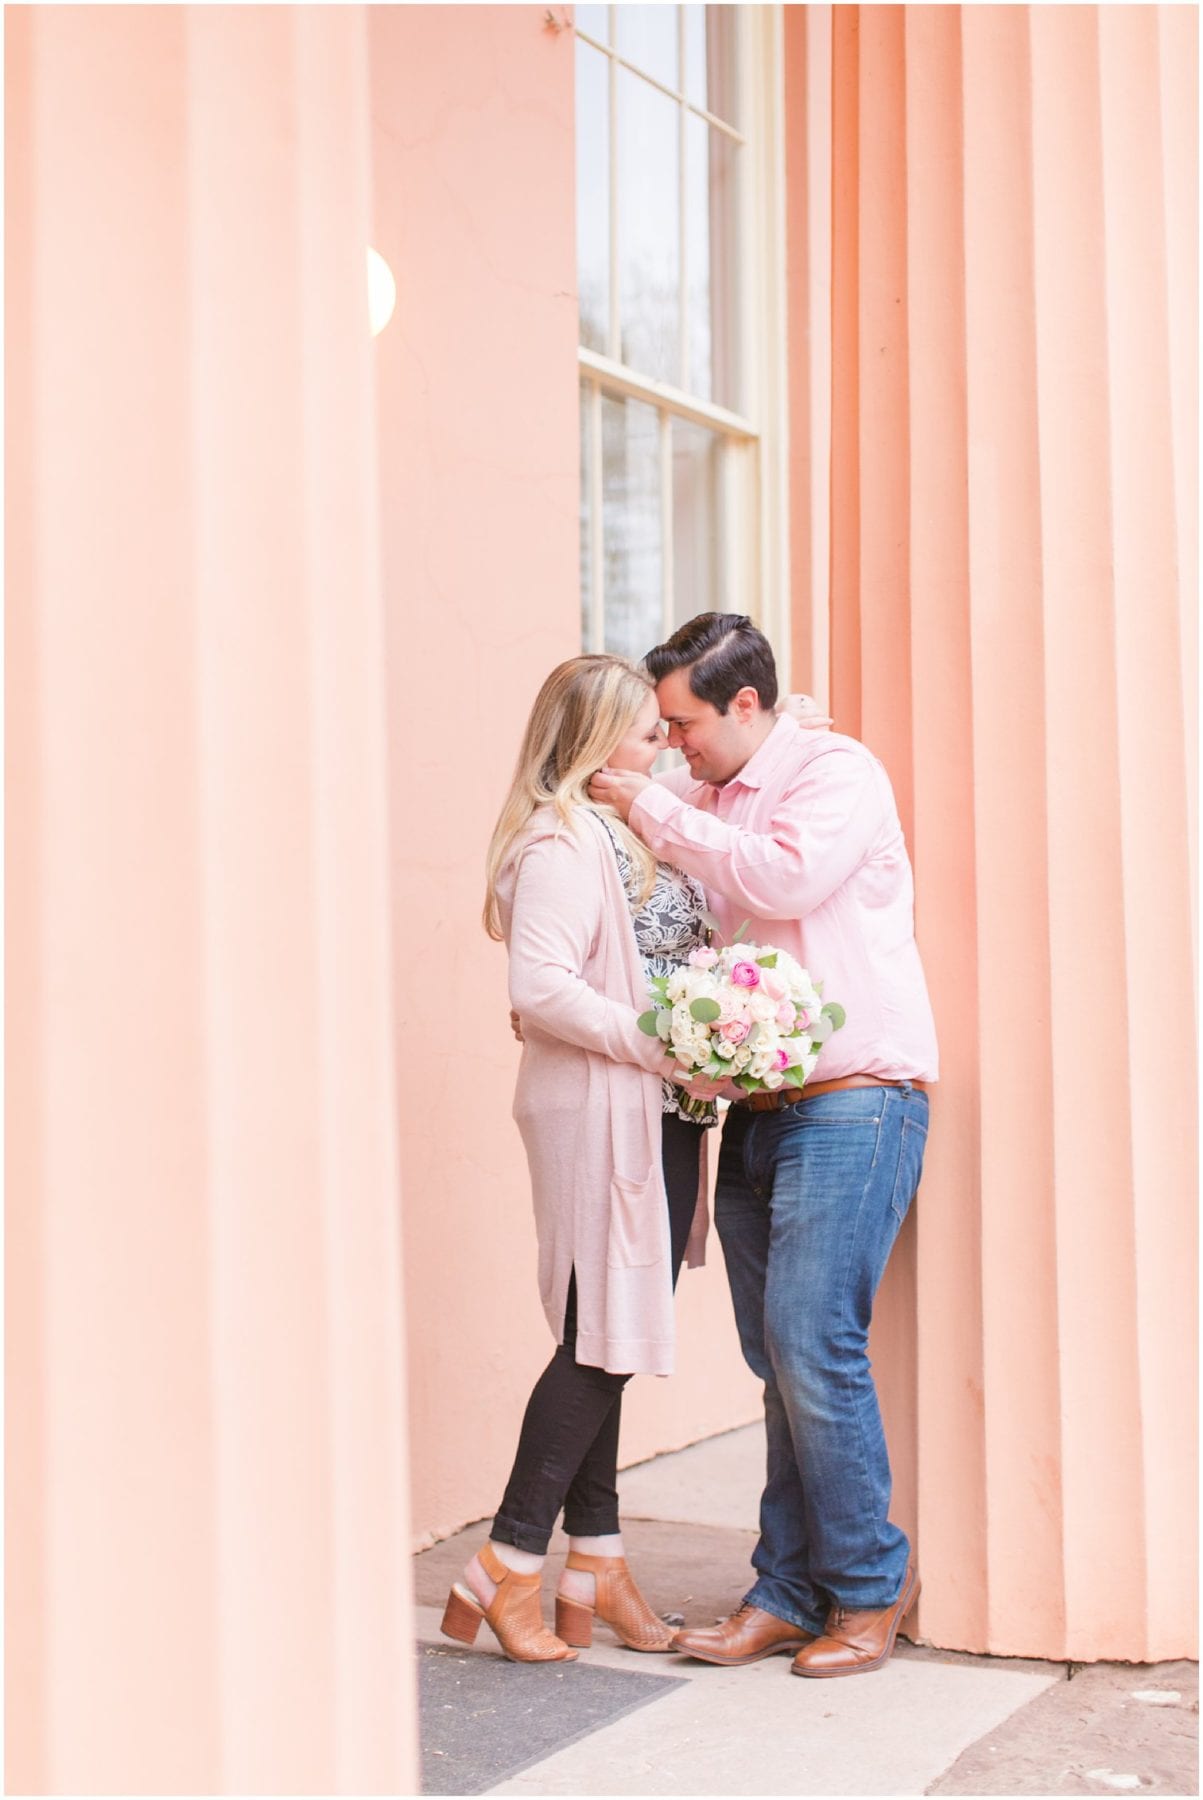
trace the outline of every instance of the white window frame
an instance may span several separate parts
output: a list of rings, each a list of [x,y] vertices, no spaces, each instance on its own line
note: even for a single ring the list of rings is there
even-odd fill
[[[635,398],[656,408],[659,424],[662,561],[662,628],[666,637],[674,627],[670,420],[675,417],[717,431],[733,446],[747,446],[752,505],[725,508],[733,527],[726,545],[726,590],[732,610],[748,612],[770,639],[785,683],[791,654],[784,111],[784,26],[782,4],[733,7],[737,36],[738,116],[749,124],[739,131],[632,64],[616,49],[578,28],[576,35],[609,60],[609,232],[610,270],[608,355],[577,347],[589,441],[591,542],[589,648],[601,648],[604,640],[604,554],[602,520],[602,397]],[[617,150],[618,68],[627,68],[679,103],[680,181],[685,182],[684,137],[690,112],[745,147],[738,191],[740,366],[745,371],[747,411],[741,415],[667,383],[646,377],[619,361],[620,321]],[[687,283],[681,278],[680,337],[682,364],[688,354]],[[686,270],[686,207],[681,193],[679,266]],[[684,69],[684,13],[679,13],[679,68]],[[723,456],[726,480],[739,478],[734,457]],[[609,36],[615,38],[615,6],[610,7]],[[750,515],[752,531],[737,528]]]

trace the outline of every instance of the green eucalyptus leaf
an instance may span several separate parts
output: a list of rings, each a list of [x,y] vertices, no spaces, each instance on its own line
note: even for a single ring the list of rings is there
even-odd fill
[[[776,967],[778,962],[778,953],[774,951],[760,956],[757,959],[758,966],[765,968],[772,969]]]
[[[841,1028],[846,1023],[846,1011],[838,1002],[829,1002],[824,1004],[821,1010],[821,1016],[829,1019],[833,1030]]]
[[[638,1027],[645,1034],[651,1036],[660,1036],[658,1021],[659,1015],[656,1010],[652,1009],[640,1015],[637,1020]]]
[[[721,1008],[717,1002],[709,998],[702,997],[691,1001],[689,1010],[693,1018],[699,1022],[709,1024],[720,1018]]]

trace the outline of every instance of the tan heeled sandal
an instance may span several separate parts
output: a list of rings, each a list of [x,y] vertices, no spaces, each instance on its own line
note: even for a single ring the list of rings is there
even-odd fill
[[[450,1591],[441,1626],[443,1634],[459,1642],[473,1644],[482,1621],[488,1623],[507,1658],[520,1662],[569,1661],[577,1659],[577,1651],[551,1632],[543,1622],[541,1608],[541,1574],[523,1575],[505,1566],[487,1541],[477,1554],[483,1570],[496,1585],[496,1594],[486,1608],[464,1584],[456,1582]]]
[[[595,1597],[592,1604],[561,1593],[556,1596],[556,1633],[565,1643],[581,1648],[590,1648],[595,1617],[611,1627],[626,1647],[643,1652],[666,1652],[674,1650],[674,1630],[654,1613],[638,1589],[624,1557],[608,1558],[572,1551],[567,1557],[565,1568],[595,1574]]]

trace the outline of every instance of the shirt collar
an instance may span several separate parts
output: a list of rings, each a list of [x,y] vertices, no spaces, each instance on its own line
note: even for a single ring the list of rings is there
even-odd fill
[[[798,727],[790,718],[781,715],[773,728],[740,771],[724,785],[728,787],[738,785],[757,790],[770,778],[788,751],[797,747]]]

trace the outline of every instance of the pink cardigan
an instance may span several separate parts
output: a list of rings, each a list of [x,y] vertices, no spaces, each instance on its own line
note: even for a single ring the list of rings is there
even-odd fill
[[[572,833],[549,807],[537,811],[498,884],[499,909],[509,952],[509,992],[525,1036],[513,1110],[529,1160],[537,1235],[540,1294],[550,1328],[560,1340],[570,1275],[576,1268],[578,1317],[576,1361],[615,1372],[671,1373],[675,1355],[668,1219],[661,1165],[661,1085],[664,1045],[640,1031],[635,1020],[649,1002],[625,893],[608,834],[590,807],[577,807]],[[705,1226],[703,1197],[691,1240],[690,1264],[700,1262]]]

